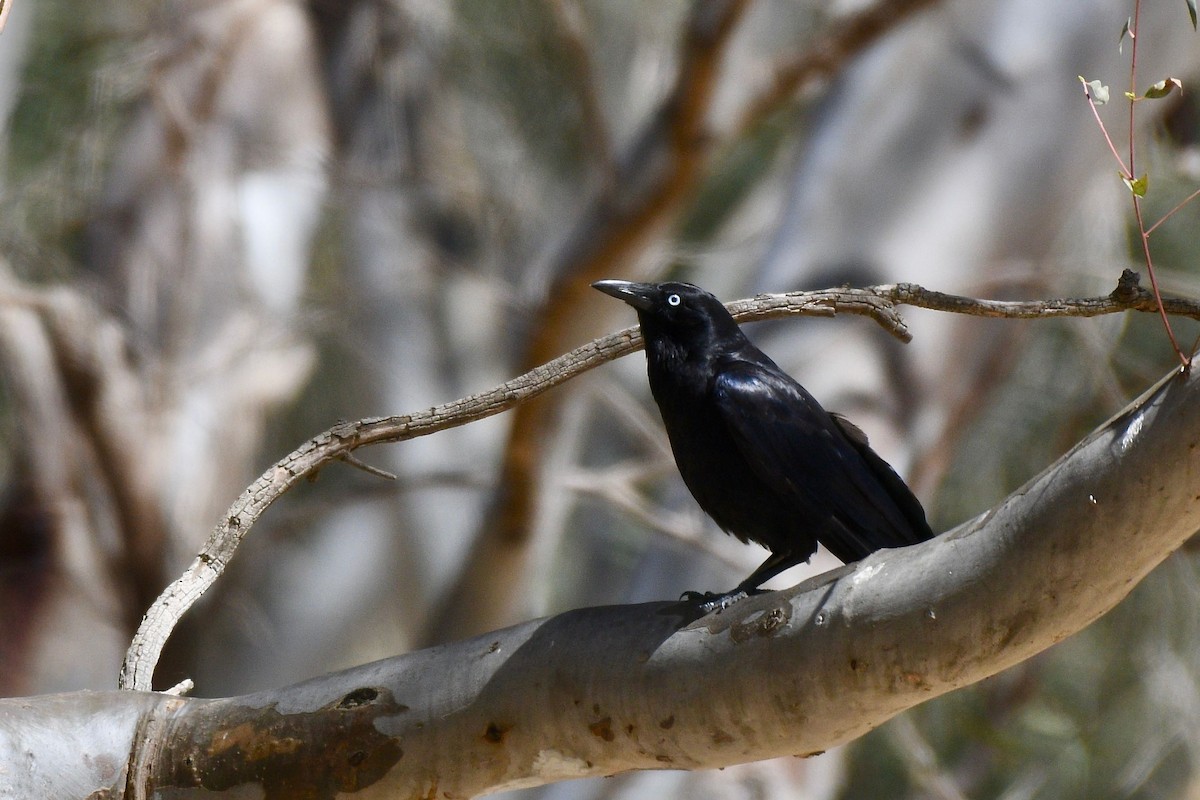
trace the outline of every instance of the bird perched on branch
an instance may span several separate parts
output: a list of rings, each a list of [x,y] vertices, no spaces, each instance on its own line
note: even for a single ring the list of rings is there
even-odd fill
[[[772,551],[769,557],[732,591],[722,595],[703,595],[705,611],[723,607],[759,590],[761,584],[785,570],[809,559],[820,543],[844,563],[859,560],[877,550],[914,544],[933,537],[921,505],[894,470],[869,447],[865,434],[848,420],[826,410],[798,383],[748,340],[717,297],[691,284],[674,282],[655,284],[604,279],[591,285],[635,308],[645,343],[650,388],[662,416],[681,477],[698,503],[720,527],[744,542],[753,541]]]

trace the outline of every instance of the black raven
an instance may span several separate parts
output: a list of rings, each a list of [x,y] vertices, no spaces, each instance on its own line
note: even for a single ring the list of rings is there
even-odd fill
[[[907,546],[933,537],[921,505],[894,470],[869,447],[865,434],[845,418],[825,411],[816,399],[749,341],[718,298],[692,284],[675,282],[655,284],[604,279],[591,285],[636,309],[645,343],[650,388],[662,416],[680,474],[698,503],[720,527],[744,542],[755,541],[772,553],[745,581],[723,596],[706,595],[708,610],[719,608],[755,591],[766,580],[811,557],[819,542],[843,562],[854,562],[881,548]]]

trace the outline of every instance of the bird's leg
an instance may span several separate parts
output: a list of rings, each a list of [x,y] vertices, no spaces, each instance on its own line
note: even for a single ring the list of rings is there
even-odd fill
[[[705,613],[722,610],[751,595],[764,592],[759,586],[787,569],[807,559],[797,557],[794,553],[786,552],[771,553],[765,561],[734,589],[723,594],[686,592],[681,596],[681,600],[700,603],[700,610]]]
[[[759,586],[784,571],[808,559],[811,555],[804,557],[798,557],[795,553],[785,551],[781,552],[773,552],[745,579],[730,594],[742,592],[748,595],[762,592]]]

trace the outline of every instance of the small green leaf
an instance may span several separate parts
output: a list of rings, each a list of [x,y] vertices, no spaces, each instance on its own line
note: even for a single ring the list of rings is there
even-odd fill
[[[1176,78],[1166,78],[1150,87],[1145,93],[1145,98],[1150,99],[1159,99],[1168,96],[1173,90],[1177,88],[1182,92],[1182,84],[1180,80]]]
[[[1197,30],[1197,0],[1185,0],[1190,19],[1193,26],[1194,31]]]
[[[1128,17],[1123,26],[1120,32],[1118,42],[1118,51],[1123,54],[1123,43],[1127,35],[1132,39],[1132,32],[1131,28],[1132,24],[1132,18]],[[1188,0],[1193,2],[1195,0]]]
[[[1122,180],[1132,193],[1138,197],[1145,197],[1148,189],[1148,175],[1144,174],[1139,178],[1132,180],[1122,175]]]
[[[1087,97],[1097,106],[1102,105],[1108,102],[1110,95],[1109,88],[1098,80],[1088,81],[1081,76],[1077,77],[1084,86]]]

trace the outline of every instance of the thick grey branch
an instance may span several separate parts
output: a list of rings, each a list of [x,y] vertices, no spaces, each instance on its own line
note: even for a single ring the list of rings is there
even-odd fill
[[[121,674],[120,687],[149,691],[155,665],[169,635],[183,614],[219,577],[246,533],[271,503],[299,481],[361,446],[412,439],[497,414],[606,362],[642,348],[639,330],[631,328],[593,341],[490,390],[409,415],[372,418],[339,425],[315,437],[271,467],[240,496],[214,530],[204,548],[182,576],[174,581],[148,610],[128,650]],[[912,337],[894,307],[905,304],[964,313],[1021,318],[1075,315],[1084,316],[1134,309],[1146,311],[1145,294],[1125,275],[1120,286],[1108,297],[1017,303],[969,299],[930,291],[911,284],[764,295],[727,304],[739,322],[797,315],[831,316],[839,312],[869,316],[905,342]],[[1173,312],[1200,318],[1200,303],[1171,299]]]
[[[784,591],[747,599],[724,612],[693,620],[685,604],[658,603],[579,610],[251,696],[219,700],[187,700],[127,691],[0,701],[0,759],[27,752],[12,736],[43,729],[50,749],[56,724],[75,732],[71,752],[36,787],[43,796],[72,797],[126,781],[94,767],[129,746],[135,754],[130,785],[150,796],[191,797],[258,782],[267,796],[358,790],[361,797],[471,796],[500,789],[637,769],[716,767],[788,754],[809,754],[851,740],[906,708],[996,673],[1073,634],[1113,607],[1151,570],[1200,527],[1200,377],[1179,372],[1169,377],[994,509],[924,545],[882,552]],[[4,773],[17,782],[33,779],[19,768]],[[138,746],[134,748],[133,708],[140,713]],[[86,701],[88,714],[66,713]]]

